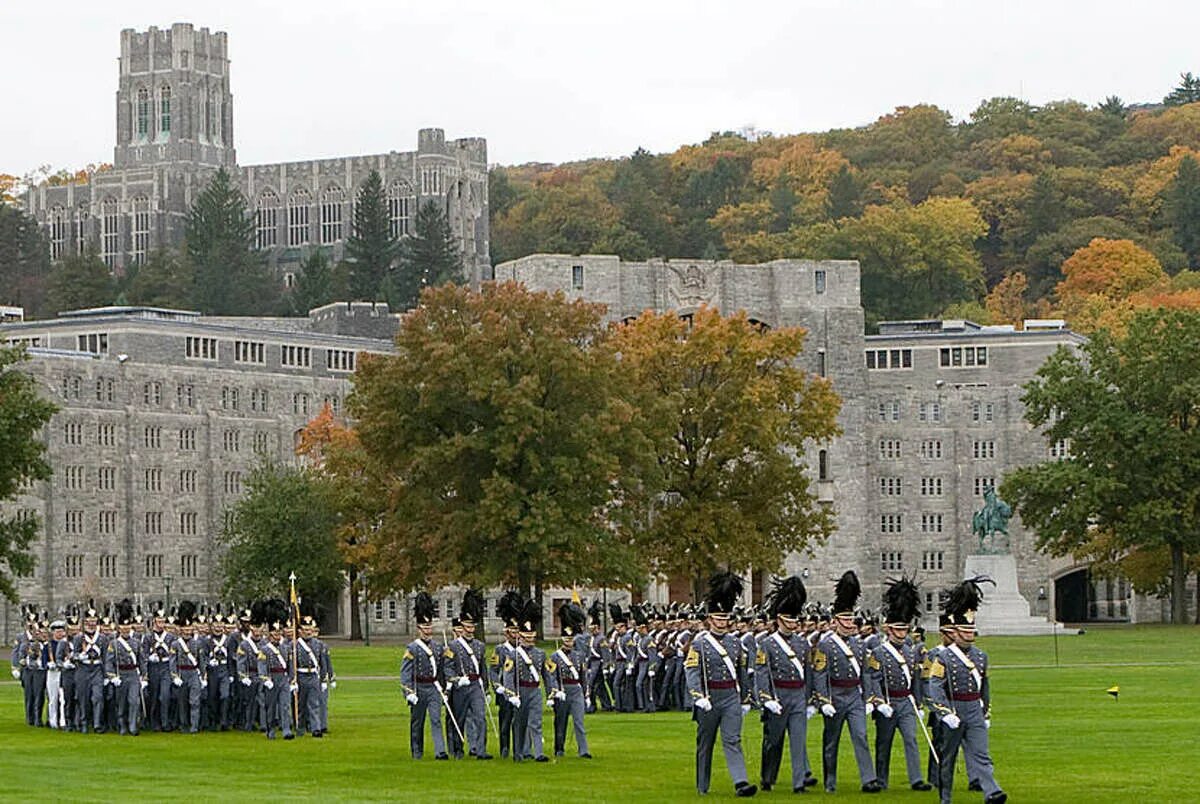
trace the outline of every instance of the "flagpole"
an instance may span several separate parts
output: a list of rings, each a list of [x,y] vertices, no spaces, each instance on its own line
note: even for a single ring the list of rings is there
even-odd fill
[[[296,576],[294,571],[289,575],[290,587],[290,599],[292,610],[292,677],[291,682],[293,701],[293,708],[296,718],[299,718],[298,699],[298,671],[297,667],[298,655],[297,635],[299,615],[298,600],[295,586]]]

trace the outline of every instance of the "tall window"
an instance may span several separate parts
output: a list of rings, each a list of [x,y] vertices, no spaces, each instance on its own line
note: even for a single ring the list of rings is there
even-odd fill
[[[256,227],[256,242],[257,248],[262,249],[275,246],[276,244],[279,198],[273,191],[267,190],[259,196],[255,217]]]
[[[49,216],[50,232],[50,253],[51,259],[56,260],[62,257],[66,246],[68,227],[68,219],[66,209],[57,205],[51,208]]]
[[[160,102],[159,104],[160,118],[159,133],[163,135],[169,135],[171,128],[171,91],[169,86],[164,86],[159,90]]]
[[[320,231],[322,244],[330,244],[342,239],[342,213],[344,197],[343,191],[335,186],[331,186],[322,193],[320,212]]]
[[[105,263],[110,269],[116,266],[119,248],[119,225],[118,204],[115,198],[107,198],[101,204],[102,228],[101,255]]]
[[[75,215],[75,250],[77,254],[82,254],[85,252],[87,243],[87,223],[89,214],[85,204],[80,204]]]
[[[222,140],[222,112],[223,102],[219,93],[215,93],[209,101],[208,106],[208,112],[210,117],[209,128],[209,140],[215,144],[220,144]]]
[[[407,182],[397,181],[389,186],[387,199],[390,223],[391,237],[398,238],[410,233],[410,202],[412,194],[411,186]]]
[[[149,131],[150,105],[150,94],[148,88],[142,87],[137,90],[135,131],[137,139],[142,140],[147,139]]]
[[[135,265],[140,265],[144,263],[149,248],[150,232],[150,200],[144,196],[137,196],[132,203],[132,260]]]
[[[288,213],[288,246],[304,245],[308,242],[309,234],[309,212],[311,201],[309,193],[302,188],[293,193],[289,202]]]

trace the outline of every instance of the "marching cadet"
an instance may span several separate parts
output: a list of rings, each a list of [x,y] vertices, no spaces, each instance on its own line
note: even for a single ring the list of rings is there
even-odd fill
[[[510,589],[502,595],[497,605],[497,613],[504,624],[504,641],[497,645],[489,663],[489,676],[496,698],[499,735],[499,748],[501,757],[508,757],[513,733],[514,714],[515,710],[509,700],[512,693],[505,687],[503,679],[503,669],[516,648],[519,637],[519,621],[523,603],[520,594]]]
[[[256,631],[263,621],[262,602],[255,602],[250,609],[242,612],[235,651],[235,666],[240,690],[238,727],[245,731],[254,731],[257,723],[265,727],[265,720],[261,714],[263,703],[263,692],[261,680],[258,674],[258,656],[261,650]]]
[[[793,793],[803,793],[806,787],[816,782],[808,772],[806,744],[809,713],[807,681],[809,670],[806,666],[809,650],[807,641],[801,632],[801,619],[808,594],[800,577],[792,576],[775,582],[765,601],[767,611],[776,623],[776,630],[761,640],[757,650],[754,682],[756,695],[763,710],[763,736],[761,766],[762,790],[770,791],[775,784],[780,770],[784,737],[789,741]]]
[[[691,645],[685,662],[689,699],[692,704],[692,716],[697,725],[696,778],[698,793],[707,794],[711,777],[712,753],[719,728],[727,767],[738,797],[751,797],[757,793],[757,787],[749,783],[741,743],[742,718],[749,711],[752,692],[748,685],[746,660],[736,635],[729,633],[730,621],[735,603],[742,593],[743,582],[732,572],[722,572],[711,577],[706,598],[708,629],[697,634]]]
[[[463,730],[469,754],[481,760],[493,759],[486,749],[487,736],[486,697],[482,671],[484,663],[485,644],[474,637],[476,623],[484,620],[484,598],[478,590],[467,588],[462,602],[454,639],[446,648],[445,672],[450,693],[450,706],[456,722]],[[463,747],[456,730],[452,730],[447,735],[455,758],[463,758]]]
[[[410,707],[410,748],[413,759],[421,759],[424,751],[424,726],[427,715],[429,719],[436,760],[448,759],[441,722],[443,699],[443,669],[441,665],[443,648],[432,639],[433,630],[434,602],[427,592],[419,592],[414,603],[414,609],[418,638],[408,645],[403,657],[400,676],[401,688]]]
[[[612,686],[615,709],[620,712],[633,712],[633,702],[627,679],[632,670],[629,666],[629,658],[627,652],[629,638],[627,622],[627,617],[618,603],[609,603],[610,617],[613,623],[613,630],[609,638],[609,642],[613,657]]]
[[[690,697],[687,693],[687,675],[685,671],[684,662],[694,637],[702,628],[701,617],[698,606],[688,606],[684,613],[685,620],[679,634],[676,639],[678,658],[678,668],[676,674],[676,687],[675,692],[678,703],[678,708],[682,711],[687,711],[691,709]]]
[[[63,729],[72,731],[77,729],[76,702],[76,675],[73,648],[75,638],[80,632],[78,617],[74,609],[65,619],[65,635],[63,641],[63,658],[60,664],[61,674],[61,688],[62,710],[61,725]]]
[[[294,680],[294,670],[291,651],[283,639],[283,630],[286,624],[287,605],[280,601],[268,601],[269,605],[264,613],[271,617],[267,639],[261,646],[257,655],[258,674],[262,681],[264,704],[264,723],[267,739],[274,739],[276,728],[281,732],[285,741],[294,739],[292,720],[292,693],[298,692],[298,685]]]
[[[920,615],[920,596],[915,584],[910,578],[902,577],[898,580],[889,580],[884,595],[886,637],[871,651],[868,660],[868,671],[874,674],[873,687],[874,693],[867,701],[875,705],[876,740],[875,745],[876,779],[885,790],[888,786],[891,750],[896,729],[901,733],[909,785],[913,790],[926,791],[932,787],[922,776],[917,734],[919,713],[917,707],[921,693],[921,653],[908,639],[910,626]]]
[[[104,702],[104,685],[103,662],[107,641],[100,630],[98,613],[90,603],[85,615],[82,630],[74,642],[73,651],[76,675],[77,713],[81,732],[86,734],[90,720],[94,732],[103,732]]]
[[[186,600],[180,603],[176,611],[176,620],[181,634],[173,641],[169,667],[172,685],[176,688],[176,710],[179,729],[187,728],[190,733],[198,733],[201,719],[201,704],[206,684],[205,671],[207,658],[205,640],[195,632],[196,604]]]
[[[43,714],[45,707],[47,672],[49,660],[49,639],[48,624],[44,619],[38,620],[36,614],[30,614],[33,618],[30,624],[29,638],[25,642],[24,669],[23,681],[27,724],[32,726],[41,727],[45,725]]]
[[[833,608],[833,627],[815,647],[812,655],[814,696],[824,717],[822,747],[824,787],[827,792],[834,792],[836,788],[839,743],[843,725],[847,724],[864,793],[878,793],[883,789],[877,779],[867,742],[866,718],[875,707],[865,700],[871,694],[870,677],[864,675],[866,652],[859,638],[854,611],[862,589],[854,571],[847,571],[836,584]]]
[[[634,610],[637,623],[636,634],[632,642],[636,661],[634,677],[636,707],[639,711],[650,712],[656,711],[656,703],[654,691],[654,683],[658,670],[659,658],[653,635],[650,631],[650,615],[645,605]]]
[[[612,653],[603,631],[603,609],[599,599],[593,601],[589,611],[590,624],[587,639],[587,687],[586,691],[587,713],[596,712],[598,707],[604,711],[612,711],[614,707],[609,691],[606,676],[606,668],[610,666],[612,661]]]
[[[941,717],[933,706],[930,697],[931,688],[930,675],[933,659],[944,649],[953,642],[954,626],[952,617],[943,610],[939,615],[939,643],[926,653],[921,672],[922,680],[921,690],[923,704],[928,712],[928,726],[934,750],[930,752],[927,765],[927,777],[936,788],[940,783],[940,772],[937,758],[942,743],[941,726]],[[944,606],[945,592],[939,595],[940,603]],[[970,775],[971,768],[967,768]]]
[[[328,703],[330,690],[337,687],[336,677],[333,670],[330,652],[327,644],[319,638],[320,632],[318,623],[314,619],[305,630],[306,640],[317,654],[321,670],[320,674],[321,678],[319,704],[319,734],[314,732],[314,736],[324,736],[328,730]]]
[[[48,703],[48,724],[50,728],[64,730],[67,726],[65,700],[62,684],[63,669],[69,658],[69,646],[66,639],[66,622],[62,619],[57,619],[50,624],[50,640],[47,653],[46,692]]]
[[[955,761],[958,751],[962,747],[969,774],[974,773],[988,804],[1003,804],[1008,797],[995,781],[988,743],[988,730],[990,726],[990,690],[987,671],[988,657],[974,644],[976,633],[975,616],[982,598],[981,582],[991,582],[986,578],[979,576],[963,581],[949,591],[944,605],[954,624],[953,641],[930,659],[929,698],[931,706],[941,717],[941,741],[939,745],[939,789],[941,802],[951,802]]]
[[[581,606],[572,601],[559,607],[562,647],[554,652],[545,664],[547,685],[554,710],[554,753],[557,758],[564,755],[568,718],[572,721],[578,753],[581,758],[591,759],[584,725],[585,703],[584,687],[586,676],[581,660],[586,654],[579,651],[576,643],[581,640],[587,617]]]
[[[546,655],[535,645],[537,624],[541,618],[541,610],[535,600],[522,601],[520,620],[520,640],[514,649],[510,652],[503,668],[503,685],[509,692],[509,703],[514,707],[512,756],[515,762],[532,758],[539,762],[547,762],[548,758],[544,753],[542,719],[542,684],[546,671]]]
[[[298,686],[295,731],[301,734],[307,730],[315,739],[323,736],[320,725],[321,721],[321,662],[317,652],[309,640],[309,635],[315,623],[311,614],[305,614],[297,630],[294,655],[296,679]]]
[[[138,649],[132,645],[133,605],[127,598],[117,603],[117,634],[108,644],[105,653],[105,670],[108,682],[113,689],[117,713],[118,728],[121,735],[138,735],[141,716],[141,701],[146,683],[142,677],[142,670]]]
[[[152,614],[150,631],[143,642],[143,665],[146,669],[148,711],[146,715],[149,728],[159,731],[169,731],[172,727],[170,712],[172,681],[169,669],[174,638],[166,629],[166,613],[160,605]]]
[[[211,619],[211,633],[208,641],[207,702],[209,725],[222,731],[228,731],[231,720],[230,708],[232,678],[236,671],[231,671],[231,657],[236,658],[234,644],[230,634],[231,626],[227,626],[226,621],[219,611]]]

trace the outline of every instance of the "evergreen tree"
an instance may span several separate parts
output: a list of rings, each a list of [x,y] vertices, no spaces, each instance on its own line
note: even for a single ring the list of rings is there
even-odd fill
[[[335,283],[335,272],[326,255],[322,250],[315,250],[302,262],[301,271],[291,292],[292,310],[298,315],[306,315],[310,310],[336,300]]]
[[[40,310],[44,301],[46,281],[50,263],[48,243],[33,218],[12,205],[0,203],[0,287],[5,303],[23,306],[27,315],[32,316]]]
[[[193,281],[191,265],[186,255],[167,249],[159,249],[150,253],[145,263],[127,274],[121,293],[127,304],[175,308],[187,307]]]
[[[271,276],[262,256],[254,247],[255,225],[247,211],[244,196],[232,184],[228,173],[221,167],[193,204],[186,218],[185,232],[187,253],[193,267],[192,304],[204,313],[241,315],[262,313],[274,309],[279,293],[278,286]]]
[[[354,207],[352,233],[346,244],[346,252],[351,268],[351,291],[355,299],[372,300],[378,298],[383,280],[399,254],[399,243],[391,232],[391,222],[385,194],[379,173],[373,169],[358,193]]]
[[[1178,106],[1200,101],[1200,77],[1195,77],[1191,72],[1181,73],[1181,83],[1177,86],[1164,98],[1163,103],[1168,106]]]
[[[1188,155],[1181,160],[1174,183],[1168,192],[1166,208],[1169,219],[1174,231],[1174,240],[1187,255],[1189,267],[1195,269],[1200,266],[1200,165],[1194,157]]]
[[[858,217],[862,211],[861,189],[857,180],[851,172],[848,166],[843,164],[831,180],[828,193],[827,209],[830,218],[835,221],[848,217]]]
[[[50,274],[46,305],[50,314],[56,314],[63,311],[111,305],[116,294],[115,283],[107,265],[92,249],[82,254],[68,256],[57,264]]]
[[[463,267],[457,241],[452,234],[446,213],[434,201],[428,201],[419,208],[415,218],[413,234],[402,242],[399,268],[396,278],[385,286],[388,291],[386,297],[390,305],[399,309],[410,309],[416,306],[421,289],[463,279]]]

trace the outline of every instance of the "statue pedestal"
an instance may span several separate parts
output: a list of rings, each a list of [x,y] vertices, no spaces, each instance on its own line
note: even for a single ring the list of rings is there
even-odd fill
[[[1010,554],[981,554],[967,556],[963,577],[968,578],[983,575],[995,581],[996,587],[982,583],[983,601],[977,615],[977,627],[979,635],[1045,635],[1074,633],[1063,629],[1061,625],[1041,617],[1031,616],[1029,602],[1019,594],[1015,557]]]

